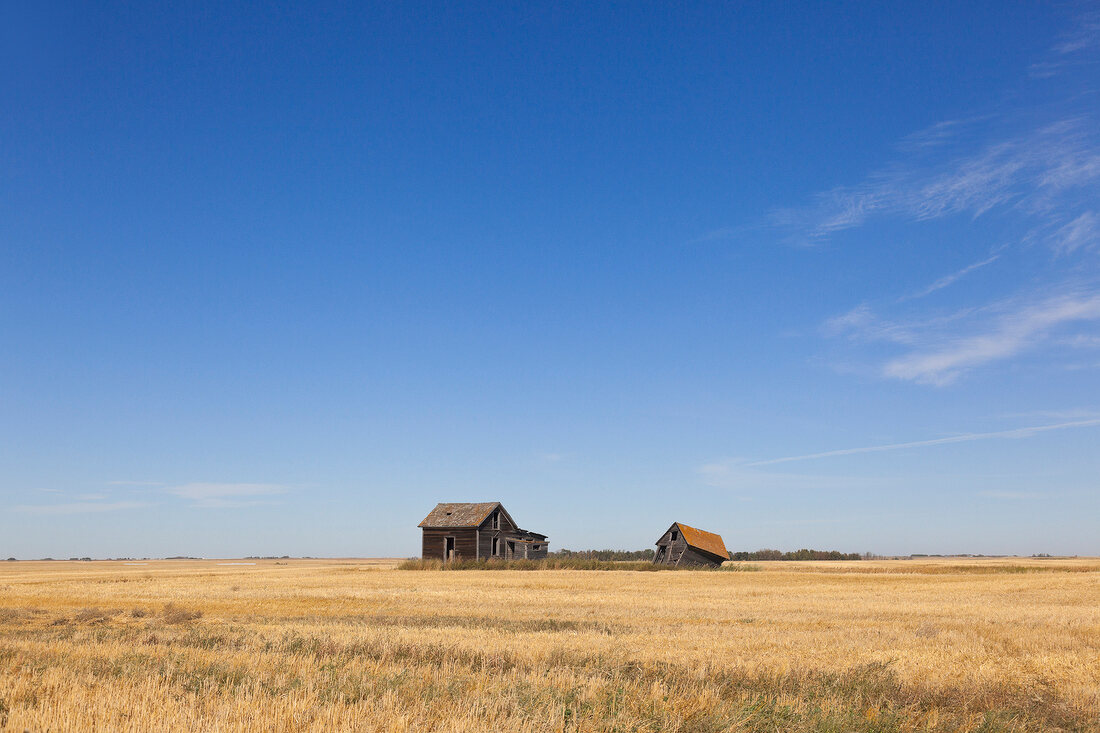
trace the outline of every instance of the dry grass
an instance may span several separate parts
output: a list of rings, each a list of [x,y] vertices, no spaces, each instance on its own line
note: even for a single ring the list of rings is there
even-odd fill
[[[1100,729],[1100,560],[964,560],[753,564],[759,572],[672,573],[549,571],[416,572],[396,570],[397,562],[331,561],[258,562],[253,566],[220,566],[216,562],[86,563],[11,563],[0,567],[0,729],[39,730],[693,731],[1002,731]]]

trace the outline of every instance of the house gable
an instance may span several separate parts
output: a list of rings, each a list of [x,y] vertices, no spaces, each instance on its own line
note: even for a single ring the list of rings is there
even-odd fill
[[[422,557],[450,559],[533,559],[546,558],[548,551],[547,536],[521,528],[499,501],[475,503],[439,503],[418,526],[422,529]]]

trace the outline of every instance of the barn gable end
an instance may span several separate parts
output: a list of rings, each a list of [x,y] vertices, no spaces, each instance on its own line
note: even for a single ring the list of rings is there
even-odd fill
[[[676,522],[656,541],[657,549],[654,559],[654,563],[680,566],[718,566],[729,559],[729,554],[720,535],[702,530]]]

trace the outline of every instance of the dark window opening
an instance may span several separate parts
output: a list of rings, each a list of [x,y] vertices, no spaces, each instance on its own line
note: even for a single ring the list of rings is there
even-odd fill
[[[499,554],[499,538],[493,537],[491,543],[491,555],[496,556]]]
[[[671,533],[671,541],[675,543],[678,539],[678,532],[674,529]]]

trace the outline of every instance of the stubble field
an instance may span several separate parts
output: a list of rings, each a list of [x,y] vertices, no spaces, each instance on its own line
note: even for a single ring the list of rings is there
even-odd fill
[[[260,561],[253,565],[227,565],[214,561],[0,563],[0,729],[42,731],[256,730],[477,731],[1100,730],[1100,559],[962,560],[836,563],[756,563],[733,572],[467,571],[403,571],[384,561]]]

